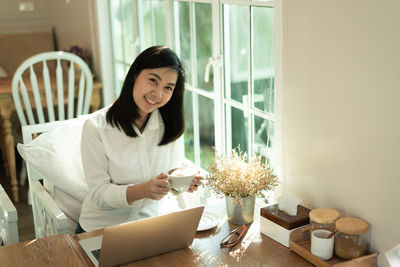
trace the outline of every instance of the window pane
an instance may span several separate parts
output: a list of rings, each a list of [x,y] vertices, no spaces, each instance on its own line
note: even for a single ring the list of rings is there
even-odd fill
[[[249,27],[248,12],[248,6],[228,5],[224,5],[224,23],[224,33],[226,37],[224,38],[225,64],[225,75],[228,82],[226,90],[229,90],[227,97],[238,101],[243,103],[243,96],[247,96],[248,92],[248,81],[249,77],[248,62],[249,55],[248,46]]]
[[[232,148],[236,148],[239,144],[240,145],[241,151],[245,151],[248,152],[248,137],[247,139],[248,120],[249,119],[245,118],[244,113],[242,110],[232,107],[231,110],[231,122],[232,128],[231,126],[232,142]]]
[[[186,82],[192,85],[191,55],[191,51],[190,28],[190,24],[189,3],[187,2],[174,2],[174,11],[176,15],[177,13],[178,19],[178,24],[175,25],[175,29],[176,37],[180,39],[175,40],[177,49],[175,50],[183,62],[185,66],[187,72],[186,77]]]
[[[138,16],[139,34],[140,38],[141,50],[142,51],[152,45],[152,22],[151,5],[151,1],[142,0],[138,0]]]
[[[209,91],[213,91],[213,72],[210,68],[209,75],[209,81],[207,84],[204,79],[205,69],[209,59],[212,55],[213,48],[212,45],[212,15],[211,4],[205,3],[194,3],[195,13],[195,19],[196,47],[195,45],[196,53],[196,62],[197,72],[196,70],[197,78],[197,82],[195,86],[202,89]]]
[[[110,6],[111,28],[113,51],[114,60],[115,59],[121,61],[123,60],[123,43],[122,24],[122,20],[120,12],[120,6],[121,2],[118,0],[115,1],[109,1]]]
[[[194,143],[193,122],[193,111],[192,109],[193,105],[192,96],[192,92],[188,90],[185,90],[184,97],[184,102],[185,124],[184,140],[185,150],[185,157],[193,162],[194,162]]]
[[[253,30],[252,34],[253,38],[253,72],[254,96],[253,101],[254,107],[263,111],[273,113],[274,111],[274,73],[273,50],[273,8],[267,7],[252,7],[253,26]]]
[[[123,36],[124,56],[123,61],[128,64],[132,63],[136,55],[135,50],[135,48],[133,44],[134,38],[133,21],[132,4],[132,0],[123,0],[122,2],[121,9],[123,28],[122,26],[123,32]]]
[[[214,105],[213,100],[199,95],[198,97],[199,117],[200,142],[201,152],[200,150],[201,163],[201,167],[206,168],[204,167],[210,166],[212,160],[214,156],[214,151],[212,148],[215,144],[214,116]]]
[[[254,139],[254,152],[259,155],[261,155],[265,162],[272,163],[273,165],[274,160],[273,155],[273,151],[274,129],[274,122],[255,116],[254,121],[255,126]],[[264,160],[269,159],[266,161]]]
[[[163,1],[155,1],[153,0],[152,3],[153,17],[153,21],[154,39],[152,45],[166,45],[166,37],[165,16],[165,2]]]
[[[118,96],[122,88],[123,83],[126,75],[127,71],[124,64],[119,63],[115,63],[115,70],[116,76],[115,83],[115,96]]]

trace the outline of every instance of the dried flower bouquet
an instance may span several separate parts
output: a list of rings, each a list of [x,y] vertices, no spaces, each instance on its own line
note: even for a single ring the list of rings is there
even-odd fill
[[[218,195],[222,196],[223,195],[231,197],[238,201],[240,198],[253,196],[264,197],[263,191],[269,191],[274,189],[278,185],[278,181],[277,177],[270,168],[261,162],[261,156],[253,156],[248,160],[247,152],[242,152],[238,146],[238,153],[235,148],[232,151],[232,155],[228,157],[215,151],[215,157],[209,170],[209,174],[205,178],[206,181],[205,186],[213,191]]]

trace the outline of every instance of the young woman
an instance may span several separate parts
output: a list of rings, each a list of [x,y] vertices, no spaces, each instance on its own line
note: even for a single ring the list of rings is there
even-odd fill
[[[88,185],[89,191],[82,205],[77,232],[89,231],[114,225],[146,217],[157,215],[160,203],[170,190],[167,173],[174,168],[181,167],[182,154],[178,144],[178,139],[184,131],[183,97],[184,91],[184,72],[182,64],[176,54],[169,47],[155,46],[144,50],[135,60],[131,66],[125,79],[120,96],[113,105],[95,112],[91,118],[86,121],[83,127],[81,146],[83,167]],[[200,184],[200,177],[196,177],[188,192],[194,192]]]

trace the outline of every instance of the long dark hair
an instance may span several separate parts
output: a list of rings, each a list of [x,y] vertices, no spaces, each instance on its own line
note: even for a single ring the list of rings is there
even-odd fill
[[[137,106],[133,98],[133,89],[136,79],[142,70],[166,67],[171,68],[177,72],[178,76],[177,81],[171,99],[162,107],[159,110],[165,126],[164,134],[159,145],[164,145],[177,139],[184,133],[184,120],[183,101],[185,81],[183,65],[174,51],[164,46],[153,46],[145,50],[135,59],[128,72],[124,81],[120,95],[107,112],[106,119],[108,123],[124,132],[127,136],[134,137],[138,137],[133,128],[133,122],[140,117]]]

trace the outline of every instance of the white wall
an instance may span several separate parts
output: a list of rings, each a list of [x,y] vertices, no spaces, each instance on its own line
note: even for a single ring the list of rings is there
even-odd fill
[[[400,26],[400,1],[396,0],[377,1],[373,0],[283,0],[283,84],[282,107],[282,132],[285,180],[283,191],[301,197],[309,208],[324,207],[337,208],[343,216],[359,216],[370,223],[370,249],[381,253],[379,257],[379,267],[387,264],[382,254],[400,242]]]
[[[55,27],[59,50],[66,50],[73,45],[78,45],[90,51],[92,55],[95,67],[96,73],[100,74],[99,51],[96,11],[96,0],[33,0],[25,1],[34,3],[34,11],[30,12],[20,12],[18,8],[20,1],[10,0],[0,0],[0,34],[46,32],[50,32],[53,26]]]
[[[0,34],[18,33],[33,32],[47,32],[51,31],[50,13],[49,4],[48,6],[49,0],[31,0],[34,4],[35,10],[32,12],[20,12],[18,7],[20,1],[10,0],[0,0]]]

